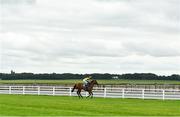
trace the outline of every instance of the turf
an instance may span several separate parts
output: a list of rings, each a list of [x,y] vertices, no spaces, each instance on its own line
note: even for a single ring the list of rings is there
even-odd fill
[[[159,100],[151,100],[131,99],[116,99],[106,98],[82,99],[78,99],[77,97],[73,97],[51,96],[46,96],[24,95],[0,95],[0,116],[54,116],[180,116],[180,101],[175,101],[165,100],[167,101]]]

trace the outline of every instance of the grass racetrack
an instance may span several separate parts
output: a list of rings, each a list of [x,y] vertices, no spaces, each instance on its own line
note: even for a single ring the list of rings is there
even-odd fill
[[[76,97],[51,96],[47,96],[25,95],[0,95],[0,116],[93,116],[91,115],[98,116],[180,116],[180,101],[162,100],[151,100],[131,99],[119,99],[105,98],[83,99],[79,99]]]

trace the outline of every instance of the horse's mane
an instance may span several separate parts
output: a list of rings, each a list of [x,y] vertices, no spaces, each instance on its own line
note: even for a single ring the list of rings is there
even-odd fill
[[[97,81],[93,79],[92,78],[91,83],[95,81]]]

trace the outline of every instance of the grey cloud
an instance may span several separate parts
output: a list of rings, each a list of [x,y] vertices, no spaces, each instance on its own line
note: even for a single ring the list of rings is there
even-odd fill
[[[39,8],[33,7],[30,9],[26,8],[25,12],[23,7],[19,9],[24,12],[19,12],[19,20],[15,21],[13,20],[13,16],[11,19],[7,19],[4,17],[6,21],[4,21],[5,28],[9,27],[8,29],[20,30],[20,28],[23,32],[24,28],[29,31],[37,30],[52,31],[62,31],[61,28],[77,30],[82,28],[85,29],[90,26],[105,26],[114,27],[131,28],[135,30],[139,30],[144,31],[144,30],[151,31],[161,31],[159,32],[175,31],[176,33],[180,30],[177,22],[179,21],[178,19],[179,15],[178,10],[178,1],[174,1],[174,3],[168,0],[164,1],[158,0],[155,5],[151,4],[156,2],[145,2],[141,0],[134,1],[122,1],[118,2],[118,4],[111,1],[104,1],[105,3],[94,1],[88,1],[89,5],[87,8],[82,5],[78,5],[77,3],[75,5],[67,4],[69,2],[62,1],[69,7],[64,8],[59,4],[47,7],[50,8],[46,10],[44,6],[39,6]],[[174,14],[175,21],[169,18]],[[11,17],[14,13],[10,13],[7,17]],[[81,2],[85,5],[88,5],[80,0],[76,2]],[[8,11],[9,8],[5,8],[4,12]],[[77,7],[81,7],[78,10]],[[18,14],[16,17],[17,18]]]
[[[0,0],[0,3],[4,5],[34,5],[36,2],[36,0]]]
[[[127,42],[129,43],[124,43],[124,47],[128,50],[133,54],[145,55],[143,56],[148,55],[158,57],[169,57],[180,56],[179,45],[175,46],[171,44],[167,43],[163,43],[149,42],[139,42],[141,43],[133,42],[135,43],[131,42]]]

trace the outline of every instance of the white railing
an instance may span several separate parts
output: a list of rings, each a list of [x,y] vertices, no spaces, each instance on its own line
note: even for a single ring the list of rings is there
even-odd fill
[[[114,98],[132,98],[151,99],[164,99],[162,100],[169,99],[180,100],[180,90],[175,90],[151,89],[134,89],[116,88],[101,88],[95,87],[93,91],[94,97]],[[58,95],[73,96],[77,96],[76,91],[72,92],[71,91],[72,88],[68,87],[42,86],[0,86],[0,94],[21,94],[26,95],[30,94],[35,95],[51,95],[55,96]],[[82,95],[85,96],[86,96],[89,94],[83,91],[82,90]]]

